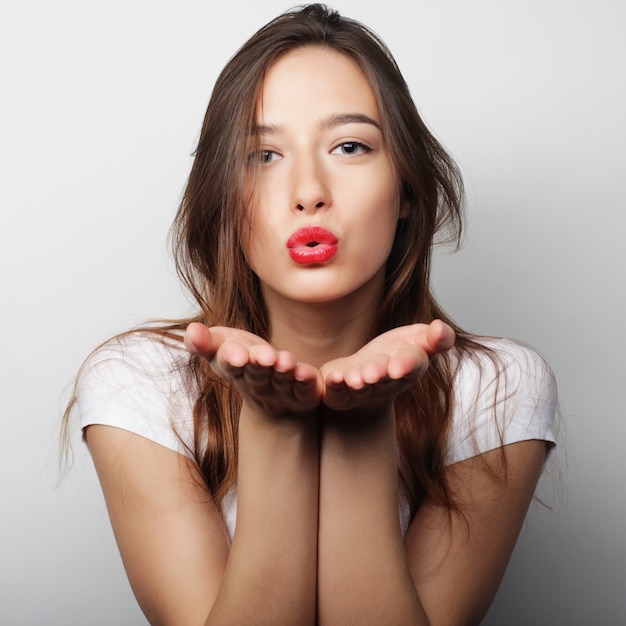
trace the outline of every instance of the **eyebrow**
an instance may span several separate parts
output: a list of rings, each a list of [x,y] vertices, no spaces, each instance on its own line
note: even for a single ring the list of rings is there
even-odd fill
[[[333,115],[328,118],[321,121],[319,125],[322,130],[330,129],[338,126],[355,123],[362,124],[368,124],[373,126],[380,130],[380,124],[372,118],[364,114],[358,113],[346,113]],[[262,124],[251,127],[250,135],[256,136],[264,134],[281,134],[283,131],[281,127],[273,124]]]
[[[333,128],[333,127],[347,124],[356,123],[369,124],[374,126],[380,130],[380,126],[378,122],[366,115],[359,113],[346,113],[344,114],[337,114],[321,122],[320,127],[323,129]]]

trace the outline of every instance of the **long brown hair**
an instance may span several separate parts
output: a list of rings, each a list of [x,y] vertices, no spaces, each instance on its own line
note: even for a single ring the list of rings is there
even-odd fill
[[[421,120],[398,66],[384,43],[370,29],[317,3],[284,13],[259,30],[230,60],[218,78],[208,105],[187,186],[173,225],[172,240],[178,272],[201,308],[196,320],[211,325],[223,325],[245,329],[267,339],[268,321],[257,277],[247,265],[241,243],[245,233],[246,165],[257,100],[267,69],[282,55],[302,46],[324,46],[340,52],[355,61],[369,81],[379,106],[383,137],[400,181],[400,200],[408,210],[399,223],[387,267],[384,296],[374,334],[405,324],[442,319],[462,332],[437,304],[430,287],[430,267],[433,242],[444,239],[459,244],[462,231],[463,184],[457,167]],[[430,368],[417,386],[397,397],[396,408],[401,484],[413,516],[426,494],[451,507],[452,502],[443,473],[445,440],[452,410],[453,364],[449,355],[433,357]],[[213,374],[207,363],[191,356],[189,363],[197,396],[194,408],[194,453],[211,494],[219,506],[236,479],[238,418],[240,403],[237,393]],[[190,319],[165,324],[152,331],[164,335],[183,329]],[[467,336],[459,334],[456,352],[470,351],[474,344]]]

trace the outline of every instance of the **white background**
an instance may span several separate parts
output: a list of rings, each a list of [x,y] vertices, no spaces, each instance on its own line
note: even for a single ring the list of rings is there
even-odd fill
[[[4,625],[145,625],[126,581],[89,457],[77,438],[75,465],[58,489],[56,439],[67,387],[88,350],[110,335],[149,318],[183,315],[189,306],[176,281],[164,241],[186,178],[204,110],[217,72],[244,39],[290,4],[279,0],[215,3],[190,0],[28,1],[1,4],[0,17],[0,254],[2,307],[0,464],[2,515],[0,539],[0,622]],[[554,510],[533,507],[487,624],[613,626],[626,620],[625,425],[623,405],[625,342],[624,235],[626,231],[625,138],[626,5],[620,0],[446,0],[417,2],[337,0],[335,7],[373,27],[393,49],[426,121],[461,165],[468,188],[468,243],[458,256],[442,256],[434,268],[436,289],[451,315],[469,330],[524,339],[544,353],[558,377],[563,418],[559,479],[543,488]]]

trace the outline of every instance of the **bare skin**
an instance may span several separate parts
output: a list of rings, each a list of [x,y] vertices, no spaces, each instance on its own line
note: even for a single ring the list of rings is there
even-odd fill
[[[283,415],[291,416],[308,413],[316,409],[320,403],[322,394],[322,382],[321,375],[317,369],[305,363],[298,363],[294,354],[288,351],[274,349],[271,344],[248,332],[224,327],[215,327],[210,329],[203,325],[194,323],[188,327],[184,341],[188,350],[209,360],[214,371],[223,378],[233,383],[243,397],[261,410],[274,418]]]
[[[293,353],[275,349],[267,342],[249,332],[222,327],[209,328],[196,322],[188,327],[184,341],[188,350],[209,360],[214,371],[223,378],[232,382],[243,397],[277,417],[282,414],[293,415],[294,411],[308,412],[317,408],[322,401],[329,408],[341,411],[392,402],[399,393],[416,382],[426,372],[429,356],[453,347],[455,333],[444,322],[436,321],[429,325],[421,324],[393,329],[374,339],[353,355],[332,360],[318,370],[311,365],[297,361]]]
[[[431,324],[397,328],[372,340],[352,356],[331,360],[319,369],[297,362],[293,354],[273,349],[268,343],[247,333],[221,328],[208,329],[196,324],[189,326],[185,339],[188,349],[209,359],[214,369],[233,383],[248,401],[271,412],[272,419],[280,415],[293,419],[296,406],[306,409],[295,415],[298,420],[315,410],[322,426],[320,443],[319,524],[317,531],[317,610],[319,623],[392,624],[439,623],[437,611],[443,613],[441,623],[477,623],[486,608],[503,572],[543,462],[546,447],[540,441],[513,445],[510,458],[521,459],[519,484],[506,494],[495,480],[487,478],[475,459],[450,468],[451,484],[463,483],[469,473],[479,496],[474,503],[469,497],[467,512],[487,506],[487,518],[491,518],[499,497],[512,497],[510,527],[498,526],[492,537],[502,536],[503,549],[492,551],[493,569],[466,572],[479,588],[470,602],[461,593],[460,604],[466,603],[467,616],[439,599],[449,576],[456,576],[457,566],[472,567],[472,542],[466,542],[464,525],[433,507],[425,506],[403,541],[398,522],[397,461],[392,403],[397,394],[417,381],[427,368],[430,356],[453,346],[454,332],[438,320]],[[430,597],[429,581],[440,576],[442,584]],[[481,546],[480,520],[471,537]],[[421,543],[434,541],[431,554],[424,551]],[[363,598],[363,588],[371,590]]]
[[[395,538],[395,551],[386,550],[377,557],[376,579],[383,573],[386,579],[397,580],[393,594],[404,599],[400,606],[403,621],[424,613],[417,599],[403,551],[397,516],[396,458],[392,403],[396,395],[417,381],[426,370],[430,355],[450,348],[454,342],[454,332],[446,325],[438,321],[428,325],[419,324],[392,330],[374,339],[350,357],[335,359],[317,369],[305,363],[298,363],[292,352],[276,350],[267,342],[249,333],[226,328],[208,328],[194,323],[186,330],[185,343],[189,350],[209,360],[214,371],[234,385],[244,399],[243,420],[248,414],[281,428],[301,428],[313,414],[323,428],[320,451],[319,488],[324,486],[329,470],[324,468],[337,460],[337,451],[349,462],[347,467],[333,467],[329,488],[321,492],[317,512],[320,517],[316,531],[317,566],[315,570],[319,595],[316,599],[318,619],[321,623],[365,619],[365,615],[358,616],[354,609],[354,599],[340,607],[327,600],[343,596],[335,592],[337,581],[323,574],[327,569],[335,573],[339,571],[336,555],[340,553],[346,535],[355,535],[354,518],[363,515],[364,494],[375,495],[377,478],[382,487],[380,496],[393,506],[381,506],[378,511],[387,513],[369,532],[375,536],[382,531]],[[365,444],[385,463],[376,463],[373,474],[369,454],[364,466],[350,450],[356,446],[360,452]],[[346,496],[355,488],[359,489],[352,517],[345,512]],[[341,476],[353,477],[360,474],[359,483],[369,474],[367,490],[349,480],[341,484]],[[240,468],[239,499],[246,484]],[[259,542],[258,533],[250,531],[250,540]],[[319,549],[329,542],[328,557]],[[378,605],[390,600],[386,594],[377,600]],[[343,533],[336,523],[336,519],[342,519]],[[351,567],[345,576],[355,577]],[[376,450],[382,440],[382,455]],[[378,618],[392,619],[389,613]],[[246,448],[239,452],[243,460]]]
[[[231,545],[222,518],[193,461],[141,437],[111,426],[89,425],[86,436],[103,489],[115,535],[131,585],[150,622],[157,625],[217,624],[446,625],[479,624],[498,588],[540,474],[546,451],[545,442],[527,441],[505,446],[506,481],[485,471],[485,462],[497,465],[499,450],[452,465],[445,472],[452,492],[463,495],[459,503],[466,520],[450,515],[431,500],[423,503],[403,538],[398,513],[398,461],[393,400],[426,373],[431,356],[452,348],[455,333],[440,321],[397,328],[370,340],[370,333],[383,292],[386,262],[402,212],[398,199],[398,182],[384,144],[376,99],[364,75],[353,62],[334,51],[305,47],[285,55],[268,70],[258,106],[258,133],[264,157],[255,206],[250,208],[251,237],[247,260],[260,281],[271,330],[269,342],[243,330],[191,324],[184,339],[188,350],[206,359],[216,374],[233,385],[242,397],[237,474],[237,528]],[[331,263],[304,267],[289,260],[284,241],[298,229],[316,224],[335,233],[340,246]]]

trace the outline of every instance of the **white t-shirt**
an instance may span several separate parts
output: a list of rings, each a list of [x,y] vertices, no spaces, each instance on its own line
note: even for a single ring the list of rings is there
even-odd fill
[[[132,432],[189,457],[193,457],[193,386],[189,384],[187,363],[189,356],[181,344],[172,342],[165,345],[149,333],[135,333],[107,344],[96,351],[88,360],[80,376],[77,392],[77,404],[81,428],[94,424],[110,425]],[[514,442],[536,439],[555,444],[555,420],[557,397],[556,381],[548,365],[536,352],[506,339],[480,339],[498,355],[498,367],[482,353],[461,362],[454,384],[454,409],[445,452],[445,463],[449,465]],[[236,520],[236,489],[232,489],[223,502],[225,523],[232,539]]]

